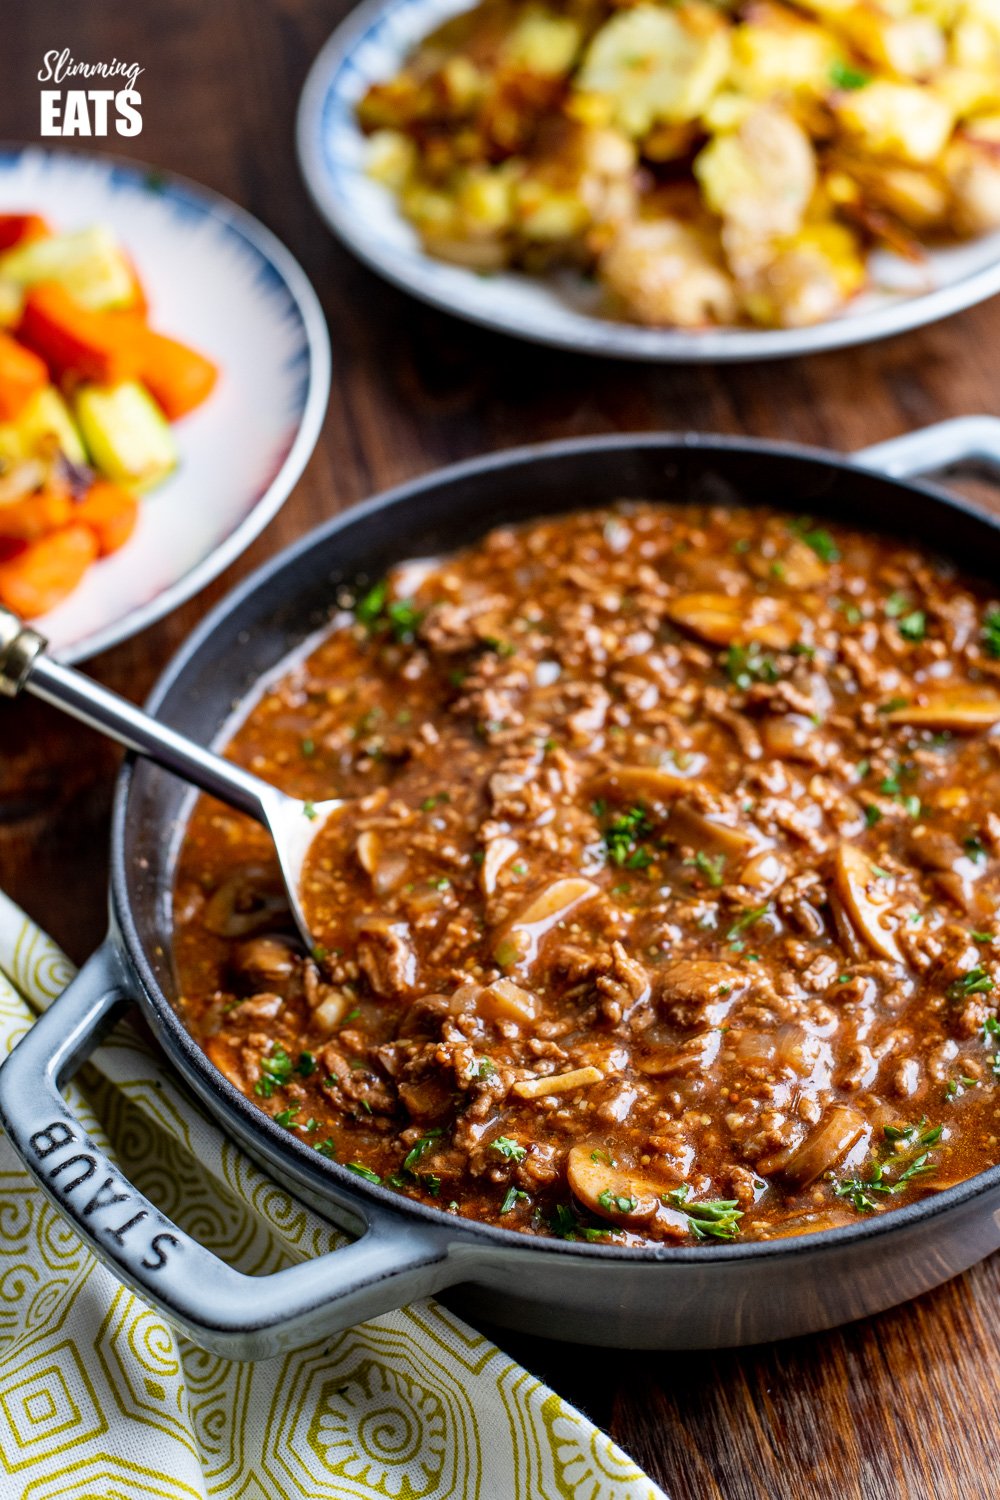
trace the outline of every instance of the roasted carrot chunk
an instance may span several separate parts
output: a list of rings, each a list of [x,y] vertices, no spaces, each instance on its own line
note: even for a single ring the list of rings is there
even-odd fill
[[[186,415],[202,403],[212,391],[218,376],[217,366],[189,346],[147,328],[135,332],[135,345],[138,357],[138,376],[171,422]]]
[[[82,307],[60,286],[54,283],[43,283],[30,290],[26,298],[18,334],[48,365],[56,377],[67,375],[104,384],[114,384],[137,374],[137,357],[132,325],[125,320]]]
[[[0,506],[0,538],[32,542],[67,525],[74,517],[74,505],[67,493],[43,490]]]
[[[75,523],[35,542],[13,560],[0,564],[0,601],[24,618],[32,618],[49,612],[77,587],[89,567],[98,556],[98,542],[92,530],[85,525]]]
[[[0,251],[12,248],[16,245],[46,237],[51,233],[50,227],[40,215],[29,214],[0,214]]]
[[[134,494],[122,487],[99,479],[91,487],[83,499],[75,508],[75,518],[89,527],[96,537],[101,557],[117,550],[127,542],[135,528],[138,516],[138,502]]]
[[[45,362],[36,354],[8,334],[0,332],[0,421],[15,421],[33,396],[49,384],[49,375]]]

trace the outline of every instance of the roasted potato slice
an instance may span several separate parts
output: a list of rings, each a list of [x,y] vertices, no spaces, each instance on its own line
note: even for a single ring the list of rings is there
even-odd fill
[[[641,137],[659,122],[676,124],[696,119],[725,78],[730,58],[730,32],[724,17],[711,5],[691,0],[669,9],[645,3],[619,11],[601,27],[589,45],[576,80],[577,90],[603,96],[612,111],[612,119],[630,136]]]
[[[904,961],[896,940],[893,928],[885,923],[893,908],[892,893],[885,878],[865,853],[852,845],[842,843],[834,858],[833,872],[834,884],[848,918],[857,933],[878,956],[899,963]]]
[[[945,99],[927,88],[886,79],[876,79],[861,88],[843,92],[835,97],[832,105],[837,121],[847,137],[873,155],[919,165],[929,165],[941,156],[954,125],[953,109]]]
[[[696,157],[693,168],[708,207],[743,237],[766,239],[794,234],[800,227],[817,182],[816,158],[810,139],[789,113],[769,104],[754,109],[735,130],[718,134]]]
[[[652,326],[700,327],[707,324],[732,322],[738,311],[733,282],[723,264],[720,244],[706,230],[671,219],[658,219],[622,225],[599,262],[602,279],[615,305],[628,319]]]

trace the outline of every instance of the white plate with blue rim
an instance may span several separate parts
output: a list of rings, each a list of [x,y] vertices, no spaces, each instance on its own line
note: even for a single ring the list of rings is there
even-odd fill
[[[280,509],[312,453],[325,415],[330,385],[330,346],[324,315],[305,273],[276,237],[254,218],[224,198],[185,179],[121,159],[27,147],[0,149],[0,212],[38,212],[59,232],[105,224],[115,232],[134,262],[148,298],[153,326],[201,350],[221,368],[217,385],[206,403],[173,427],[181,459],[174,474],[142,499],[137,529],[123,549],[94,565],[76,590],[57,609],[32,623],[49,638],[53,651],[66,662],[83,660],[132,636],[192,596],[239,556]]]
[[[590,354],[657,362],[698,363],[770,359],[859,344],[906,331],[951,315],[1000,292],[1000,232],[929,253],[919,265],[882,251],[870,259],[870,288],[833,319],[806,329],[709,328],[693,331],[646,328],[602,316],[600,291],[592,282],[569,273],[544,279],[507,271],[486,276],[430,258],[398,210],[391,191],[366,175],[367,143],[355,120],[356,106],[370,84],[392,78],[416,43],[445,21],[470,7],[470,0],[365,0],[330,37],[311,68],[299,105],[298,153],[305,180],[319,211],[340,239],[375,271],[422,300],[475,323],[530,341]]]

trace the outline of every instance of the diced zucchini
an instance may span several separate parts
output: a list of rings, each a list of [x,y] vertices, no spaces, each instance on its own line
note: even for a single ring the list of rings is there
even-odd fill
[[[108,479],[136,489],[147,490],[160,483],[176,466],[178,456],[172,432],[163,414],[144,387],[135,382],[124,382],[114,387],[86,386],[80,388],[75,399],[75,412],[86,447],[94,466]]]
[[[137,301],[137,287],[131,266],[111,231],[102,225],[80,231],[38,239],[16,247],[0,256],[0,279],[8,279],[24,289],[45,281],[55,281],[84,306],[94,310],[130,307]]]
[[[86,454],[79,430],[63,398],[55,387],[49,385],[30,399],[14,425],[20,437],[25,455],[33,454],[46,437],[54,437],[61,452],[72,462],[83,464],[86,460]]]

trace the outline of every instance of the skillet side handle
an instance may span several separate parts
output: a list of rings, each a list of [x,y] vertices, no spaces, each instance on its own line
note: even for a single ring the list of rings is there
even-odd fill
[[[110,942],[99,950],[65,991],[33,1025],[0,1067],[0,1118],[7,1138],[36,1181],[79,1234],[125,1283],[200,1346],[231,1359],[260,1359],[302,1346],[431,1293],[457,1279],[447,1252],[455,1239],[436,1227],[417,1224],[379,1205],[346,1198],[343,1207],[365,1227],[361,1238],[341,1249],[258,1278],[233,1269],[175,1225],[127,1181],[74,1115],[59,1091],[133,1001],[124,967]]]
[[[984,415],[971,415],[947,420],[858,451],[851,456],[854,463],[894,478],[908,478],[961,465],[973,465],[986,470],[990,477],[1000,483],[1000,418]]]

